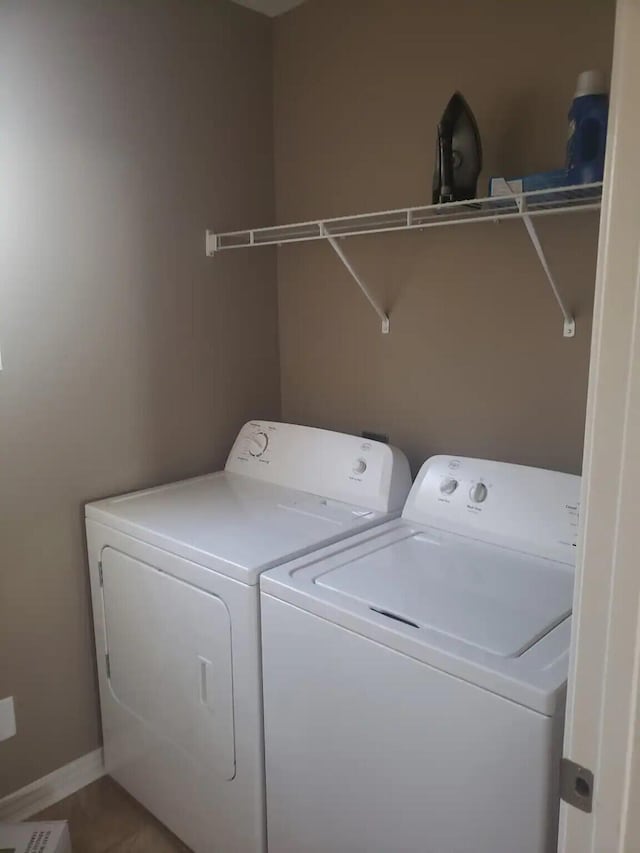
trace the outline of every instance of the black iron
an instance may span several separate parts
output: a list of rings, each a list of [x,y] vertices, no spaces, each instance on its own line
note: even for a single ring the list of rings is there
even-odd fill
[[[476,197],[477,182],[482,166],[482,147],[478,128],[474,115],[461,93],[457,91],[451,98],[437,127],[437,141],[436,158],[433,182],[433,204],[472,199]]]

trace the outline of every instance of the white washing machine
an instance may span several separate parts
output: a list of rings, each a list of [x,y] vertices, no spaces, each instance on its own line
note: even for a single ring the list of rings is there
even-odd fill
[[[549,853],[556,850],[559,769],[568,665],[580,479],[576,476],[474,459],[438,456],[424,463],[400,519],[262,575],[261,586],[268,840],[270,853]]]
[[[107,772],[198,853],[254,853],[266,850],[258,576],[264,570],[399,515],[410,486],[408,463],[401,453],[385,444],[316,429],[269,422],[251,422],[242,428],[222,472],[86,505],[86,519],[106,767]]]

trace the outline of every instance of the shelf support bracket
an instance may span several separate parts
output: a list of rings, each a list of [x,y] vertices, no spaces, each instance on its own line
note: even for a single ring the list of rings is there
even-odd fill
[[[216,251],[217,247],[217,238],[215,233],[209,230],[206,230],[205,241],[205,246],[206,256],[213,257]]]
[[[517,196],[516,201],[524,224],[532,244],[551,287],[554,296],[559,306],[563,316],[563,336],[569,338],[575,336],[575,320],[565,305],[550,268],[532,219],[527,210],[527,202],[525,196]]]
[[[325,225],[321,221],[320,226],[321,232],[326,238],[338,257],[346,268],[357,284],[363,294],[380,319],[382,327],[382,334],[388,334],[390,330],[390,323],[388,315],[384,312],[364,282],[354,269],[344,252],[337,239],[327,231]]]

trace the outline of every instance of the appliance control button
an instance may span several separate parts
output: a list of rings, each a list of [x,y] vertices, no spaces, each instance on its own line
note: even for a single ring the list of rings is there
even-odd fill
[[[440,492],[444,494],[449,495],[453,494],[456,490],[459,484],[457,480],[454,478],[449,477],[444,480],[443,481],[440,486]]]
[[[262,456],[266,450],[269,442],[268,437],[264,432],[260,431],[253,434],[249,437],[249,452],[251,456],[256,457]]]
[[[356,474],[363,474],[367,469],[367,463],[364,459],[360,458],[355,461],[353,468],[353,472]]]
[[[471,500],[476,503],[481,503],[485,501],[488,494],[488,490],[486,485],[482,482],[478,482],[471,487],[469,495]]]

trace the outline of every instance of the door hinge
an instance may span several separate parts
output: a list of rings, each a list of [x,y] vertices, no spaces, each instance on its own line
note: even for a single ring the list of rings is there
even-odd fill
[[[101,559],[98,563],[99,583],[102,588],[103,586],[103,571],[102,562]]]
[[[105,656],[106,670],[107,678],[110,678],[111,676],[110,661],[110,657],[108,653]]]
[[[560,766],[560,795],[562,800],[578,809],[588,813],[592,813],[592,806],[594,782],[593,772],[563,756]]]

